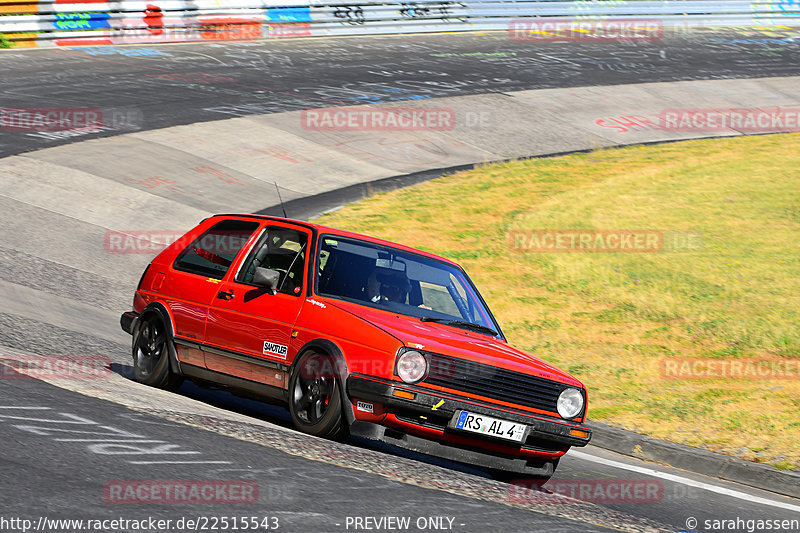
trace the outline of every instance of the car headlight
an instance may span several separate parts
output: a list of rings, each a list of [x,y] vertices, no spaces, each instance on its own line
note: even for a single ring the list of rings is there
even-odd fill
[[[411,384],[418,382],[426,377],[428,370],[428,361],[422,353],[415,351],[405,351],[398,357],[396,365],[396,374],[405,382]]]
[[[566,388],[559,396],[557,402],[557,409],[560,416],[565,419],[570,419],[576,417],[582,412],[584,405],[584,399],[582,394],[578,389],[572,388]]]

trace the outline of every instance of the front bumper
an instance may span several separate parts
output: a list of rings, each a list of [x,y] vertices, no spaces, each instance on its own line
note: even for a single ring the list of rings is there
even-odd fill
[[[426,453],[454,459],[441,453],[453,448],[444,440],[462,441],[466,438],[479,443],[486,443],[485,449],[496,450],[500,446],[511,451],[505,458],[514,461],[514,468],[486,465],[519,472],[519,461],[525,464],[525,458],[540,451],[542,457],[559,455],[570,446],[584,446],[590,442],[592,429],[571,422],[551,419],[543,415],[537,415],[510,408],[494,406],[484,402],[411,385],[401,384],[369,376],[354,374],[347,378],[347,393],[350,398],[372,402],[383,405],[389,413],[388,418],[398,420],[407,426],[418,425],[420,434],[432,435],[437,433],[444,438],[425,439],[429,444],[423,445],[416,441],[421,437],[408,435],[399,440],[391,430],[388,438],[385,431],[372,428],[373,438]],[[459,410],[526,424],[529,429],[525,441],[518,444],[448,429],[449,422]],[[400,398],[393,394],[397,390],[415,394],[413,399]],[[457,455],[462,457],[468,452],[460,447]],[[423,451],[422,446],[435,451]]]

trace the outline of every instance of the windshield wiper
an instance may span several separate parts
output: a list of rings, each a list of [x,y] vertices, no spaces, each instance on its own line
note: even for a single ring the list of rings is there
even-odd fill
[[[421,317],[419,321],[426,322],[434,322],[473,330],[479,332],[489,334],[493,336],[498,336],[497,332],[490,328],[482,325],[464,321],[447,319],[434,317]]]

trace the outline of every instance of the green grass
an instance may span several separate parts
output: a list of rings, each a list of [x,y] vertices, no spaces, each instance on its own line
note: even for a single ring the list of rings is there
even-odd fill
[[[660,368],[664,358],[687,357],[723,361],[764,357],[800,359],[800,256],[797,243],[800,232],[800,134],[680,142],[648,147],[636,146],[585,154],[490,165],[364,200],[321,218],[320,222],[393,240],[438,253],[461,262],[481,290],[511,343],[571,372],[589,387],[591,418],[656,436],[793,469],[800,463],[800,449],[796,442],[800,420],[800,380],[663,379]],[[512,253],[508,234],[513,230],[560,230],[564,229],[641,229],[662,231],[666,241],[681,241],[659,253]],[[691,235],[690,244],[679,240]]]

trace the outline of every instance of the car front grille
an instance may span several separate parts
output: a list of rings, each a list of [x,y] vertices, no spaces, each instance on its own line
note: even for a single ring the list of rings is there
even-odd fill
[[[568,385],[492,366],[443,355],[428,353],[430,367],[429,373],[423,382],[451,389],[549,412],[557,416],[557,400],[559,395]]]

